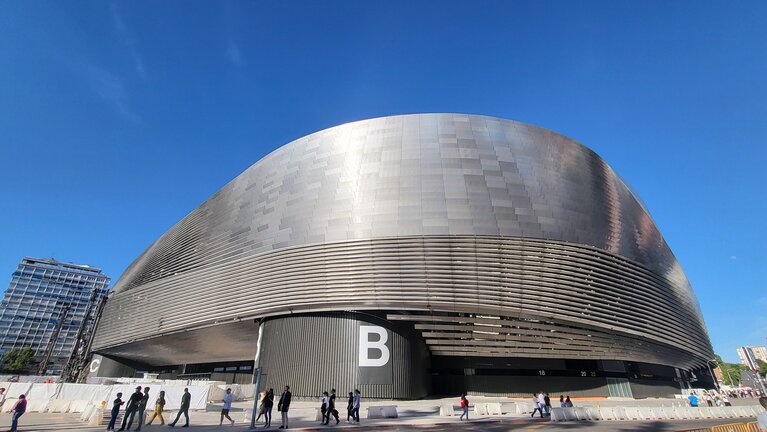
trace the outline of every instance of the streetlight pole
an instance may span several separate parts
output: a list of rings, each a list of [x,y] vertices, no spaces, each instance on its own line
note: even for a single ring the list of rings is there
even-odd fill
[[[257,341],[257,349],[254,362],[254,395],[253,410],[251,416],[250,429],[257,429],[256,420],[260,396],[261,373],[262,369],[260,365],[260,355],[264,321],[260,321],[259,325]]]

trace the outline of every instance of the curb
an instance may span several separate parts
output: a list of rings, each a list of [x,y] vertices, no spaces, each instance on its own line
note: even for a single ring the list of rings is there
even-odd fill
[[[405,427],[413,429],[424,429],[438,427],[453,426],[457,424],[479,424],[488,423],[511,424],[550,423],[550,419],[521,419],[517,418],[511,419],[483,419],[471,420],[468,422],[454,421],[450,422],[446,421],[442,421],[426,424],[414,424],[405,422],[397,424],[374,424],[364,425],[364,430],[391,429],[401,428]],[[341,424],[321,427],[315,427],[291,428],[288,430],[294,430],[308,432],[323,431],[339,429],[357,429],[361,425],[339,425]],[[252,431],[257,429],[248,429]]]

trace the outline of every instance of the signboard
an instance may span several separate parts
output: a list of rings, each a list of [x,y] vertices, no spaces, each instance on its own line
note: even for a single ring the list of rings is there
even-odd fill
[[[391,343],[391,333],[388,329],[378,326],[360,324],[359,329],[358,361],[360,384],[393,384],[393,377]]]

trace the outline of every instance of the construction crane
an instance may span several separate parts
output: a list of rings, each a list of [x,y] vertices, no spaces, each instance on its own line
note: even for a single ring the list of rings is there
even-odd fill
[[[100,294],[97,290],[93,290],[86,309],[86,313],[79,328],[76,341],[71,354],[67,362],[64,366],[61,376],[64,382],[80,382],[84,380],[84,376],[83,372],[90,361],[92,356],[91,349],[94,334],[104,306],[106,302],[106,296]]]
[[[71,303],[67,303],[59,314],[58,320],[49,339],[41,362],[40,363],[38,371],[38,375],[44,375],[46,372],[59,335],[65,321],[68,313],[71,308]]]

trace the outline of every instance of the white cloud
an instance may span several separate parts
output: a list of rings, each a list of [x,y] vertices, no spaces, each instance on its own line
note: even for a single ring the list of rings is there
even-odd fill
[[[141,117],[130,109],[128,102],[128,95],[122,78],[102,67],[90,62],[84,62],[80,63],[70,63],[76,75],[80,75],[91,89],[100,99],[106,103],[118,114],[125,119],[132,123],[141,123]]]
[[[142,57],[139,52],[136,46],[136,42],[130,30],[125,23],[120,13],[115,2],[110,2],[110,9],[113,25],[117,34],[127,49],[133,60],[134,64],[134,68],[138,76],[142,79],[146,79],[146,74]]]
[[[737,260],[737,256],[733,255],[732,254],[729,258],[734,261],[735,260]]]

